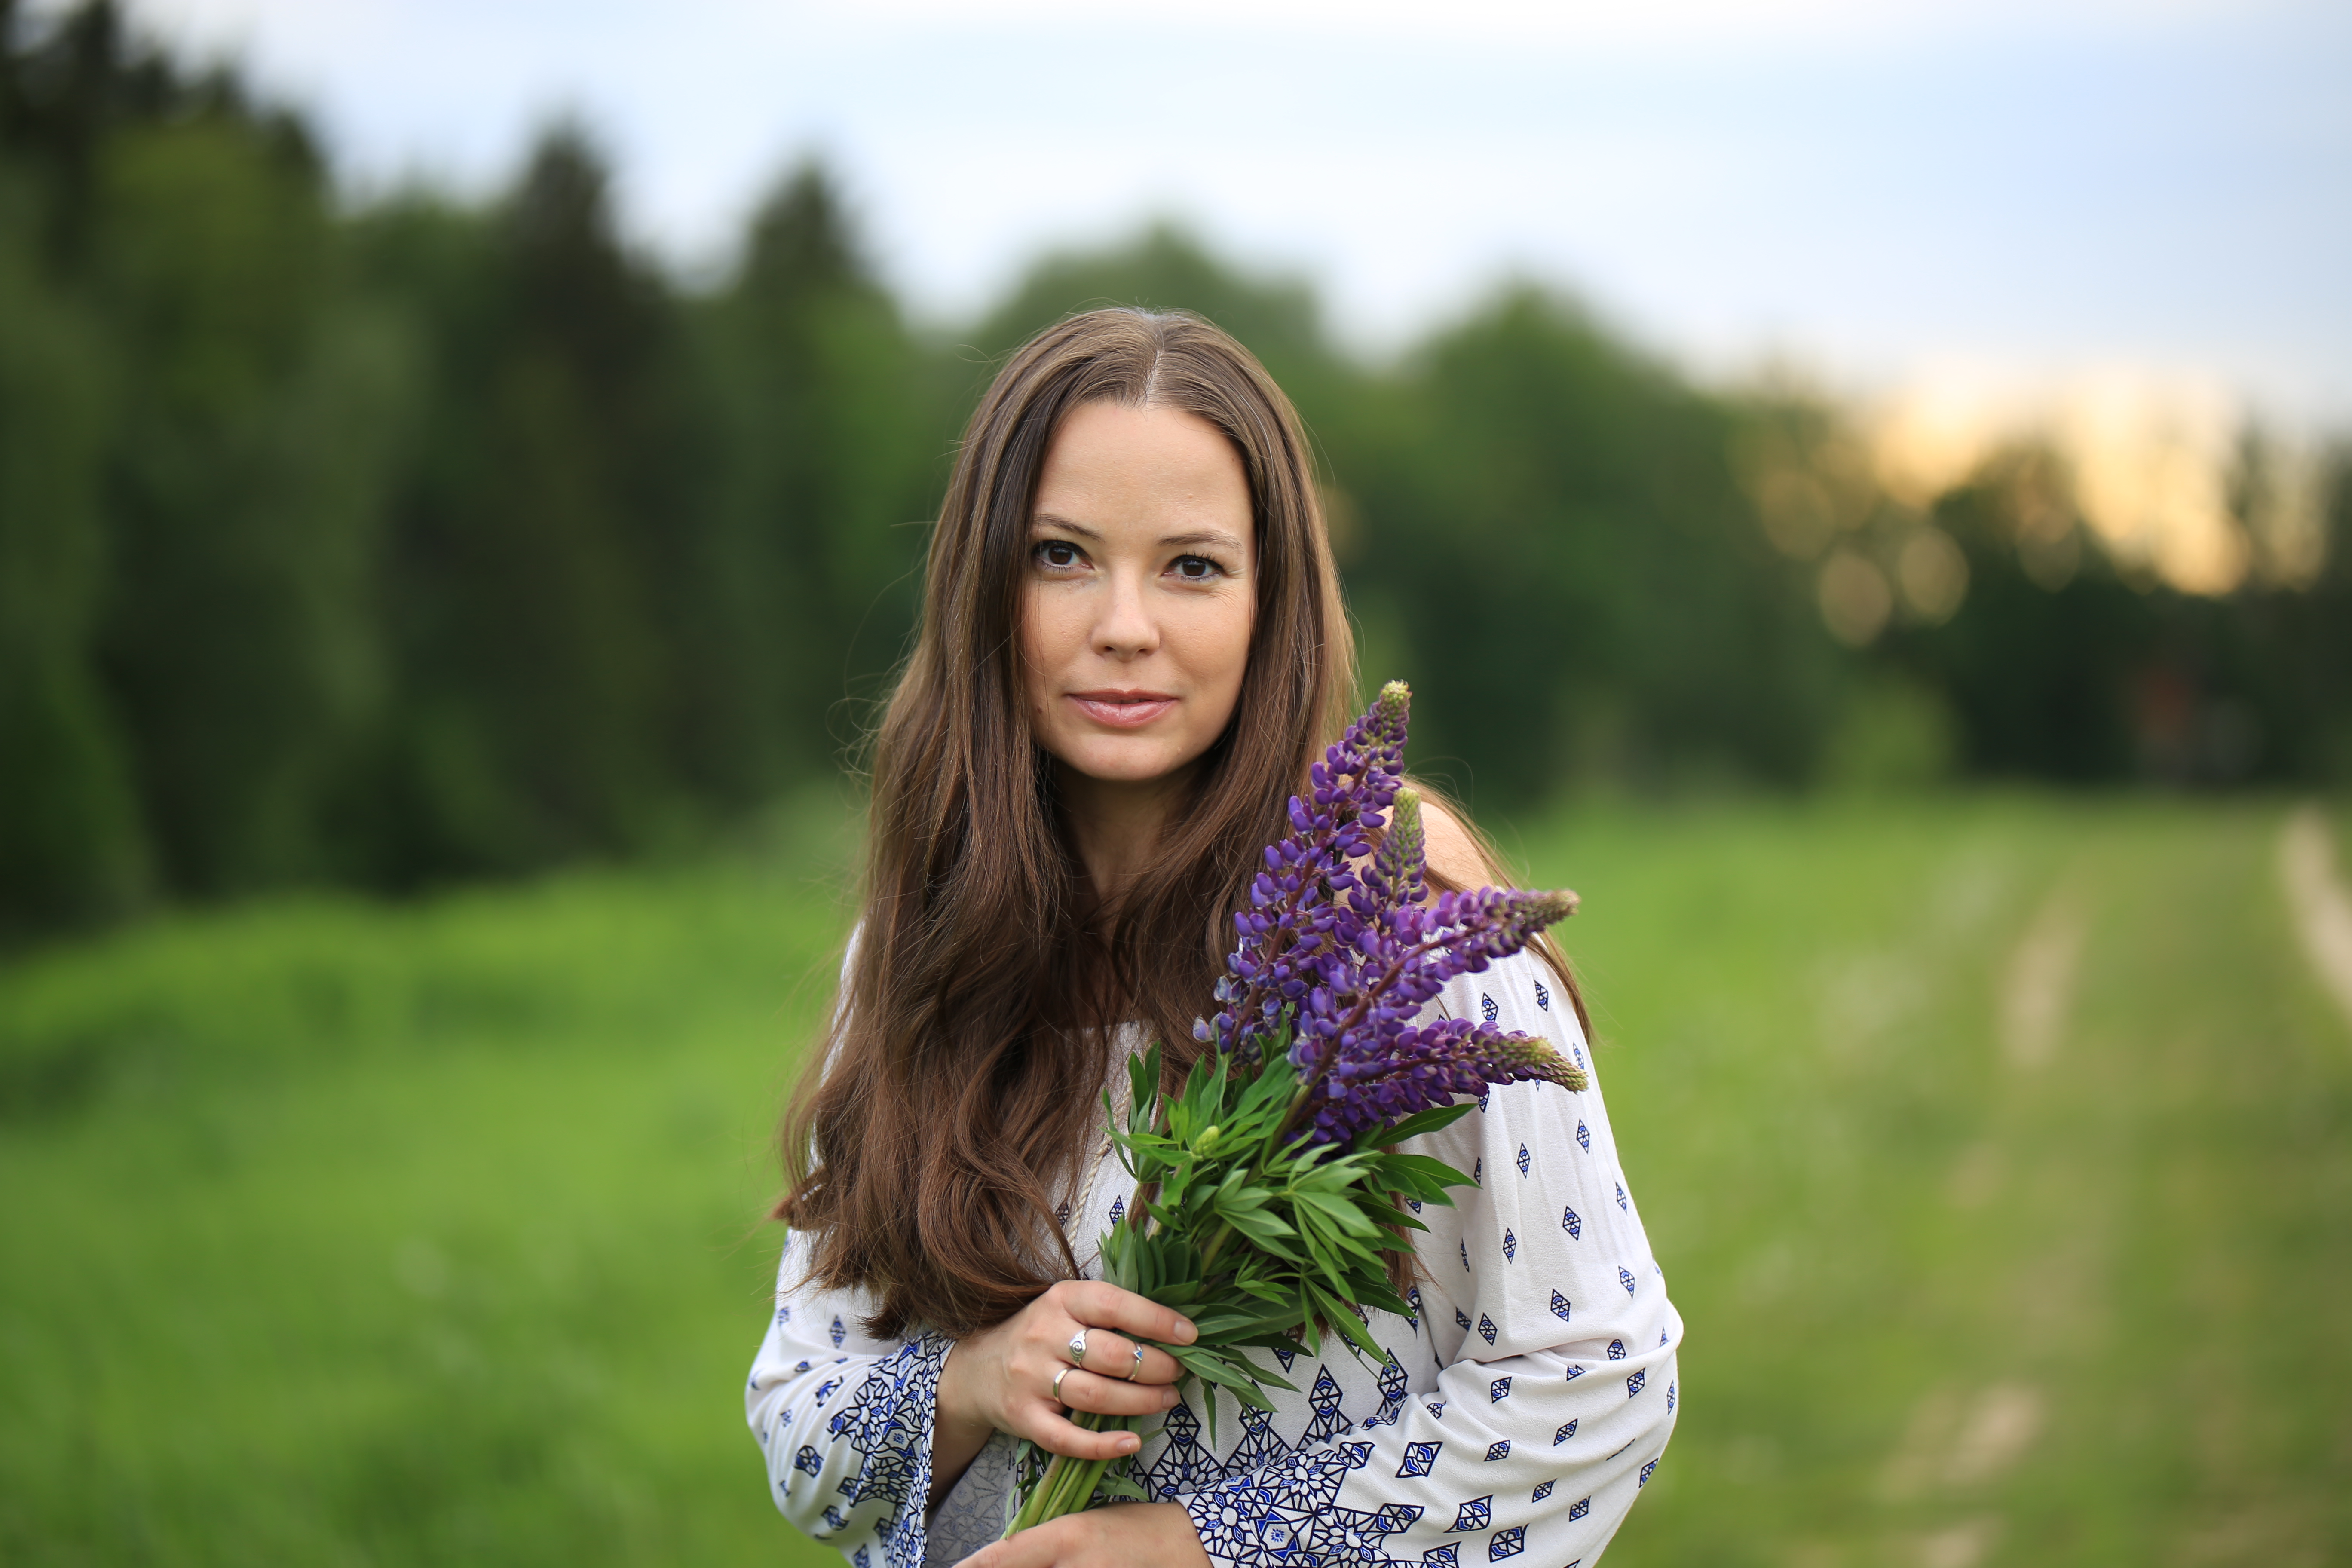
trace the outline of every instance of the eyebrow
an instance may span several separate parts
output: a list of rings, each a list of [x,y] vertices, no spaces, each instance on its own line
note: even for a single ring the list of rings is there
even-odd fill
[[[1162,547],[1178,547],[1205,545],[1238,552],[1241,543],[1234,535],[1221,531],[1208,531],[1165,535],[1156,542]],[[1100,531],[1050,512],[1039,512],[1033,517],[1033,528],[1051,528],[1070,533],[1088,542],[1099,542],[1103,537]]]

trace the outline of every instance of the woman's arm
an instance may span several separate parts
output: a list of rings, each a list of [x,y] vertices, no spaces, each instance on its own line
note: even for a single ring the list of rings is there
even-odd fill
[[[772,1501],[793,1525],[850,1555],[864,1550],[875,1564],[919,1565],[923,1549],[923,1504],[930,1490],[933,1401],[949,1342],[930,1335],[908,1341],[878,1341],[862,1334],[857,1326],[869,1303],[855,1294],[796,1288],[805,1268],[805,1244],[790,1237],[780,1269],[775,1312],[754,1363],[745,1395],[748,1420],[764,1452]]]

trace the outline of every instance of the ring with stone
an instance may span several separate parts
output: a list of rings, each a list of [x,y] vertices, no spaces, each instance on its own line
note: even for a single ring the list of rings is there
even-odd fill
[[[1057,1371],[1051,1382],[1050,1395],[1056,1402],[1062,1402],[1060,1392],[1063,1380],[1070,1371],[1077,1369],[1073,1366],[1065,1366]]]
[[[1082,1326],[1077,1332],[1069,1339],[1066,1348],[1071,1365],[1075,1367],[1082,1367],[1087,1352],[1089,1329]]]
[[[1140,1344],[1135,1344],[1133,1348],[1132,1363],[1128,1372],[1124,1374],[1126,1381],[1133,1382],[1139,1373],[1144,1358],[1144,1347]]]

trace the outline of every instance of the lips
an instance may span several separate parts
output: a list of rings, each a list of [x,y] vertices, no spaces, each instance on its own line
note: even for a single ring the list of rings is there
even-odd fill
[[[1174,709],[1178,700],[1168,694],[1151,691],[1104,689],[1066,694],[1081,711],[1096,722],[1113,729],[1131,730],[1143,728]]]

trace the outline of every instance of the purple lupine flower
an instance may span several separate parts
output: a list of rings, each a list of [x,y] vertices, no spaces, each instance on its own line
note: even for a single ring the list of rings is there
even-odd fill
[[[1248,910],[1235,915],[1241,940],[1216,990],[1222,1010],[1195,1031],[1226,1051],[1269,1048],[1288,1026],[1290,1057],[1304,1084],[1300,1110],[1316,1141],[1336,1142],[1497,1083],[1538,1079],[1580,1090],[1586,1077],[1537,1038],[1454,1018],[1416,1027],[1412,1021],[1448,981],[1522,950],[1540,931],[1575,909],[1575,895],[1493,889],[1445,893],[1425,903],[1424,844],[1417,795],[1400,784],[1410,693],[1402,682],[1391,682],[1312,771],[1310,795],[1290,802],[1291,834],[1267,847]]]

